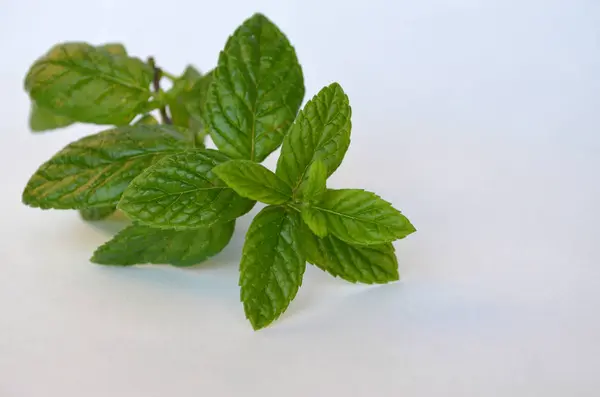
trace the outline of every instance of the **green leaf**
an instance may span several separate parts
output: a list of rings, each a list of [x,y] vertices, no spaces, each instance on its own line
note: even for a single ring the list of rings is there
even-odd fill
[[[324,237],[328,234],[327,227],[327,220],[325,216],[322,212],[315,209],[311,207],[306,206],[301,209],[301,215],[303,220],[313,233],[320,237]]]
[[[293,188],[294,192],[302,195],[306,185],[307,172],[313,161],[321,159],[327,170],[326,175],[330,176],[340,165],[350,143],[351,117],[351,110],[348,99],[340,86],[335,83],[324,88],[308,102],[297,118],[284,140],[280,156],[278,161],[276,173]]]
[[[302,278],[305,270],[305,260],[300,250],[300,231],[301,223],[296,212],[289,212],[286,208],[270,206],[263,209],[254,219],[247,233],[240,266],[240,275],[241,297],[246,315],[255,330],[263,328],[279,317],[286,309],[295,296],[302,282]]]
[[[325,220],[328,232],[351,244],[379,244],[403,238],[416,231],[414,227],[407,218],[385,201],[375,194],[360,189],[344,189],[340,190],[327,190],[318,203],[311,207],[321,213]]]
[[[291,189],[286,183],[282,181],[272,172],[263,166],[248,160],[233,160],[222,164],[214,168],[213,172],[231,188],[236,191],[239,195],[258,201],[269,204],[282,204],[288,202],[291,198]]]
[[[82,218],[87,221],[95,221],[104,219],[110,216],[116,211],[116,207],[114,205],[110,206],[106,206],[85,208],[78,210]]]
[[[196,69],[191,66],[188,66],[180,77],[173,82],[173,86],[167,93],[167,101],[171,115],[171,118],[174,124],[188,128],[190,127],[190,115],[186,107],[186,101],[183,97],[190,92],[196,81],[200,80],[202,76]]]
[[[136,221],[155,227],[164,228],[190,229],[210,226],[214,224],[230,221],[248,212],[255,203],[238,195],[212,172],[213,167],[230,159],[216,150],[193,150],[166,157],[144,172],[133,181],[124,193],[118,207]]]
[[[36,102],[32,101],[31,105],[29,121],[30,129],[34,132],[40,132],[67,127],[75,122],[67,117],[66,117],[55,114],[50,110],[39,106]]]
[[[184,231],[171,229],[159,229],[137,224],[125,228],[112,239],[97,249],[90,261],[100,264],[125,266],[139,264],[170,264],[176,266],[193,266],[222,251],[229,242],[233,234],[235,222],[232,222],[217,224],[211,227]]]
[[[357,282],[369,284],[380,284],[395,281],[399,279],[397,259],[393,245],[389,243],[365,246],[353,245],[344,242],[333,236],[320,238],[309,232],[303,234],[301,247],[309,262],[332,275],[354,283]]]
[[[145,114],[134,123],[134,125],[155,125],[159,124],[158,120],[153,116],[150,114]]]
[[[269,20],[261,14],[255,14],[241,25],[228,40],[224,50],[220,54],[214,80],[209,89],[207,104],[207,112],[212,140],[221,151],[233,158],[261,162],[282,143],[283,138],[296,115],[304,95],[304,85],[302,72],[295,51],[284,34]]]
[[[203,143],[207,134],[205,118],[205,106],[207,91],[209,85],[212,79],[212,71],[203,76],[196,70],[192,67],[188,67],[182,76],[174,82],[172,89],[168,93],[167,98],[172,120],[175,125],[179,125],[188,128],[196,133],[198,143]]]
[[[303,198],[306,202],[311,202],[319,200],[323,193],[326,191],[327,169],[324,163],[319,158],[310,164],[307,174],[306,183],[304,187]]]
[[[118,43],[108,43],[101,45],[97,46],[98,49],[106,51],[109,54],[119,56],[127,56],[127,52],[125,48],[122,44]]]
[[[173,126],[159,125],[139,125],[120,127],[104,131],[84,138],[70,144],[41,166],[30,179],[23,193],[23,203],[34,207],[64,209],[76,209],[116,204],[128,184],[145,169],[164,156],[182,151],[193,146],[193,137]]]
[[[25,89],[38,104],[58,114],[80,122],[121,125],[127,124],[138,114],[149,110],[153,107],[149,102],[151,95],[149,88],[153,75],[153,70],[139,59],[125,56],[115,56],[105,49],[100,49],[85,43],[70,42],[54,46],[48,53],[36,61],[30,69],[25,79]]]

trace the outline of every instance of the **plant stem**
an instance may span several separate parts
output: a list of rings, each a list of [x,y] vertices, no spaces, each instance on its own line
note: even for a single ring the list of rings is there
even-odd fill
[[[156,66],[155,59],[152,57],[148,57],[148,64],[152,67],[154,72],[153,81],[153,86],[154,92],[158,94],[161,92],[160,85],[160,80],[164,74],[160,68]],[[167,113],[166,106],[162,105],[159,110],[163,124],[172,124],[172,121]]]

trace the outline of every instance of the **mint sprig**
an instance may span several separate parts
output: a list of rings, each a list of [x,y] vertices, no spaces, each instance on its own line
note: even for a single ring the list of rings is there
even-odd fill
[[[80,42],[59,43],[33,63],[25,79],[25,89],[31,98],[30,129],[34,132],[55,130],[79,123],[106,125],[101,131],[67,145],[34,173],[23,191],[23,203],[43,209],[79,210],[83,220],[98,221],[120,210],[133,222],[96,250],[90,261],[105,265],[168,264],[180,267],[198,264],[222,251],[233,237],[236,219],[250,211],[258,201],[268,205],[257,214],[247,231],[240,264],[241,299],[247,317],[255,330],[269,325],[284,313],[300,289],[307,261],[334,276],[355,283],[386,283],[399,279],[398,266],[393,243],[416,231],[408,219],[388,202],[373,193],[358,189],[332,189],[326,181],[341,164],[350,144],[351,110],[348,97],[337,82],[324,87],[300,110],[305,91],[301,66],[287,37],[266,16],[256,13],[235,30],[218,57],[216,68],[204,74],[190,64],[179,77],[160,69],[152,56],[146,62],[128,54],[124,46],[118,43],[92,44]],[[274,172],[259,164],[281,145],[281,152]],[[164,91],[160,84],[165,77],[173,81],[170,90]],[[205,140],[209,135],[218,150],[206,149]]]

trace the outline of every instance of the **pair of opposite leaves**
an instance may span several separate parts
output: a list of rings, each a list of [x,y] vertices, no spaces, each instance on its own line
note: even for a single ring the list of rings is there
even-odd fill
[[[286,136],[277,175],[261,172],[266,179],[245,191],[243,170],[241,183],[234,183],[236,163],[222,165],[220,174],[238,193],[272,204],[286,203],[285,207],[269,207],[259,214],[249,232],[242,262],[242,294],[247,314],[256,329],[266,325],[284,311],[300,284],[305,258],[331,273],[351,281],[384,282],[397,279],[397,264],[390,241],[415,231],[408,221],[387,203],[370,193],[355,190],[325,191],[324,180],[338,167],[349,144],[350,112],[347,99],[339,86],[333,85],[320,92],[299,116],[292,130],[303,132]],[[177,154],[159,161],[133,181],[123,196],[120,207],[139,223],[126,229],[96,252],[94,259],[99,262],[127,264],[146,262],[157,263],[192,264],[221,250],[227,243],[233,231],[233,219],[249,210],[254,203],[239,196],[212,174],[212,167],[229,159],[215,151],[195,151]],[[213,139],[221,151],[232,157],[260,161],[278,147],[300,104],[303,94],[302,74],[293,49],[278,29],[262,16],[255,16],[244,23],[229,40],[219,59],[215,83],[211,87],[207,109]],[[40,169],[26,190],[25,201],[37,206],[59,208],[77,208],[115,203],[132,178],[162,157],[191,147],[188,135],[164,126],[150,127],[127,127],[102,133],[71,145]],[[261,80],[267,86],[286,89],[261,90],[257,86],[252,59],[246,59],[252,38],[266,33],[274,38],[270,47],[260,49],[271,56],[269,72],[260,76],[273,76],[271,81]],[[88,155],[100,157],[88,165],[97,172],[91,179],[82,175],[67,178],[51,168],[85,161]],[[324,236],[329,230],[333,235],[321,239],[309,233],[314,249],[305,254],[298,249],[299,239],[289,238],[303,228],[295,211],[300,211],[304,220],[317,235]],[[255,250],[264,260],[265,249],[275,256],[270,267],[262,262],[248,267]],[[265,237],[266,225],[279,225],[278,238]],[[284,197],[274,200],[269,196],[274,188]],[[169,185],[173,176],[184,178]],[[275,242],[275,246],[255,242],[264,241]],[[263,67],[263,58],[259,58],[258,71]],[[144,224],[170,229],[147,228]],[[139,161],[130,162],[132,153]],[[143,150],[135,146],[144,141]],[[156,242],[150,249],[148,242]]]

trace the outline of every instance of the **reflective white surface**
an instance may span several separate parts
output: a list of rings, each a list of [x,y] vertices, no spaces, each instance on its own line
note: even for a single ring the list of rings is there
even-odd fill
[[[202,396],[462,396],[598,396],[600,362],[600,231],[600,4],[597,0],[310,1],[126,1],[22,1],[3,1],[0,13],[0,180],[2,184],[0,244],[0,396],[125,397]],[[212,68],[229,33],[256,10],[264,13],[280,26],[295,46],[304,69],[308,99],[323,86],[337,80],[348,93],[353,107],[353,141],[344,163],[330,181],[331,187],[360,187],[377,192],[406,213],[420,231],[397,244],[402,282],[377,288],[345,284],[309,266],[300,293],[280,322],[261,332],[252,332],[239,301],[237,263],[250,216],[240,219],[232,245],[204,266],[185,271],[166,267],[105,268],[87,262],[94,248],[108,239],[111,225],[95,226],[82,223],[75,212],[43,211],[22,206],[19,196],[30,174],[45,160],[72,140],[99,129],[87,126],[34,136],[27,129],[28,99],[22,90],[22,79],[30,63],[58,40],[123,41],[131,53],[141,56],[154,55],[167,70],[178,74],[189,61],[204,70]],[[277,156],[271,156],[266,164],[272,168]]]

